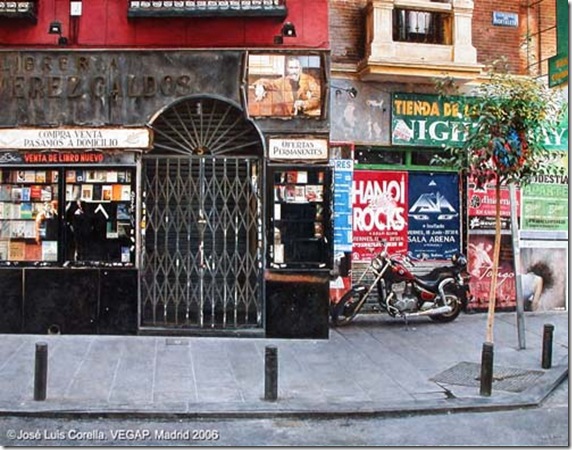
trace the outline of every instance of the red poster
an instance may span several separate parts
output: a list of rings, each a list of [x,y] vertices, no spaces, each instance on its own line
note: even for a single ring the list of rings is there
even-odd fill
[[[380,246],[380,241],[385,241],[389,247],[389,253],[407,252],[407,216],[408,194],[407,190],[408,182],[408,172],[393,172],[366,170],[354,170],[353,189],[353,260],[360,262],[369,262]]]
[[[477,189],[470,185],[468,189],[468,213],[469,217],[474,216],[485,216],[496,217],[496,198],[495,189],[488,187],[485,189]],[[501,208],[501,216],[510,217],[510,193],[508,187],[501,187],[501,198],[500,202]],[[517,212],[519,212],[520,196],[520,190],[517,189],[516,193],[517,203]]]
[[[469,305],[469,309],[484,310],[488,308],[488,304],[492,279],[494,240],[494,235],[469,235],[469,263],[468,268],[471,276],[470,289],[473,299]],[[496,310],[514,309],[516,303],[516,291],[515,276],[513,266],[513,256],[511,240],[510,236],[502,236],[498,271],[497,275]]]

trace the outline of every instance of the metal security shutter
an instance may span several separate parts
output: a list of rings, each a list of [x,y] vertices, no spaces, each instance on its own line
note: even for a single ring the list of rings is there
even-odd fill
[[[263,222],[260,183],[262,144],[260,134],[239,108],[222,100],[201,97],[178,103],[162,113],[152,124],[155,135],[154,149],[143,159],[143,215],[145,222],[142,239],[144,249],[141,264],[141,328],[228,329],[260,328],[262,323],[261,283]]]

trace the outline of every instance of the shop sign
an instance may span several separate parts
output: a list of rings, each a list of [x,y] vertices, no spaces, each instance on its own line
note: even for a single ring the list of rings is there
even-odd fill
[[[270,139],[269,144],[268,157],[272,160],[283,160],[314,161],[323,161],[328,160],[328,141],[324,139]]]
[[[408,250],[415,258],[434,260],[448,259],[456,253],[461,248],[460,235],[460,211],[459,178],[458,174],[433,174],[411,173],[409,177]]]
[[[392,144],[397,145],[432,147],[451,146],[459,146],[467,139],[467,128],[471,123],[463,119],[459,97],[453,97],[442,98],[436,95],[414,94],[392,94]]]
[[[522,193],[522,230],[568,231],[568,218],[568,176],[546,175],[540,175],[536,177],[535,182],[525,186]]]
[[[369,262],[380,245],[380,241],[385,241],[390,253],[403,253],[407,251],[407,241],[408,175],[406,171],[386,171],[356,170],[354,173],[353,190],[353,254],[352,258],[354,262]]]
[[[146,149],[151,147],[151,137],[149,128],[44,128],[32,129],[23,128],[19,129],[0,129],[0,149],[20,150],[65,149],[118,149]]]
[[[460,97],[451,96],[447,97],[425,94],[404,94],[398,93],[392,95],[392,102],[391,137],[393,145],[425,147],[460,147],[467,138],[471,121],[465,117],[471,101],[478,101],[477,98],[462,99],[467,102],[463,107]],[[544,131],[544,143],[547,149],[567,151],[568,147],[568,127],[566,118],[557,129]]]
[[[24,164],[37,165],[64,165],[71,164],[75,165],[82,164],[95,164],[116,165],[135,164],[135,153],[131,152],[119,152],[115,153],[95,151],[16,151],[12,152],[0,152],[0,165],[20,165]]]

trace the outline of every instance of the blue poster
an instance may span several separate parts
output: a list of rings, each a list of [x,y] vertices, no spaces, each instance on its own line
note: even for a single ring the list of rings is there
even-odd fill
[[[333,183],[334,187],[333,192],[333,203],[334,253],[345,252],[352,252],[352,189],[353,167],[353,160],[349,159],[337,159],[332,161],[334,169],[333,172]]]
[[[409,252],[416,258],[435,260],[441,260],[448,259],[461,249],[460,226],[460,210],[459,179],[458,174],[442,174],[410,173],[409,178],[408,244]]]

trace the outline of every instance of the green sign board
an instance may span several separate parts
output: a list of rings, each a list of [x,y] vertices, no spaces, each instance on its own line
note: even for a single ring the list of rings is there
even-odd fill
[[[392,100],[391,138],[393,145],[423,147],[446,147],[461,146],[466,139],[468,131],[471,126],[471,121],[463,114],[460,97],[455,96],[443,97],[427,94],[415,94],[393,93]],[[568,120],[567,116],[557,129],[545,132],[545,145],[548,150],[568,151]],[[470,107],[466,103],[465,108]],[[479,99],[472,97],[475,101]]]
[[[557,48],[557,54],[548,60],[548,69],[549,87],[554,87],[568,82],[568,52],[569,30],[569,19],[568,0],[556,0],[556,18]]]
[[[397,93],[392,95],[392,141],[393,145],[416,146],[435,147],[461,145],[467,136],[467,127],[471,125],[464,118],[458,97],[453,96],[444,98],[435,95],[419,94],[405,94]]]
[[[543,175],[538,177],[540,182],[536,183],[531,183],[523,188],[522,197],[522,205],[521,226],[523,230],[542,230],[553,231],[568,230],[568,176]]]
[[[559,54],[548,59],[549,87],[554,87],[568,82],[568,56],[565,52],[564,54]]]

